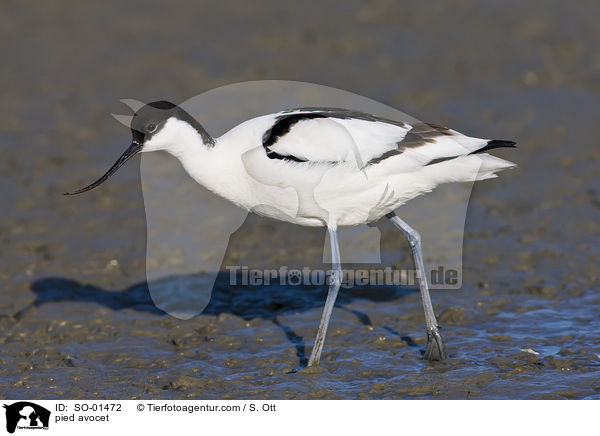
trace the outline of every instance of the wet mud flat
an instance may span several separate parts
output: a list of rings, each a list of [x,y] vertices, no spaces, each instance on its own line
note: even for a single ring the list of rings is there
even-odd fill
[[[600,340],[597,327],[592,311],[598,301],[581,295],[554,302],[549,295],[559,293],[551,287],[530,286],[525,293],[478,288],[474,296],[465,291],[436,297],[437,307],[446,306],[438,315],[449,350],[449,360],[433,364],[422,360],[425,344],[420,298],[416,290],[378,289],[354,289],[343,294],[336,310],[320,368],[304,368],[321,310],[317,303],[324,299],[325,290],[273,288],[253,290],[251,296],[233,289],[217,293],[204,314],[189,321],[177,320],[154,309],[143,285],[123,291],[109,291],[59,279],[44,279],[35,284],[41,303],[17,320],[3,318],[3,378],[10,383],[4,392],[5,397],[32,396],[43,398],[391,398],[597,398],[599,359],[595,350]]]
[[[155,26],[166,13],[159,6],[145,7],[131,2],[117,13],[91,6],[29,6],[25,3],[3,4],[1,38],[11,66],[0,71],[7,86],[0,98],[8,113],[0,119],[2,190],[0,224],[0,392],[2,398],[110,398],[203,399],[258,398],[293,399],[600,398],[600,296],[599,291],[600,193],[597,172],[600,156],[597,102],[599,62],[591,48],[600,44],[593,4],[579,3],[555,10],[537,4],[514,2],[504,7],[408,3],[402,6],[352,3],[341,12],[336,3],[319,2],[323,15],[291,17],[273,4],[269,17],[241,5],[233,11],[217,3],[203,5],[202,11],[174,12],[168,31]],[[124,150],[130,135],[109,114],[124,112],[119,98],[187,100],[193,94],[222,84],[268,78],[285,78],[327,84],[378,99],[420,117],[470,134],[517,140],[520,149],[496,154],[519,164],[518,168],[474,186],[465,224],[462,290],[431,292],[449,355],[447,362],[422,361],[426,341],[420,295],[415,287],[374,286],[341,290],[319,368],[305,368],[326,296],[325,287],[287,286],[241,287],[218,283],[206,312],[185,322],[165,314],[153,305],[145,285],[146,223],[137,167],[132,164],[97,191],[73,201],[60,194],[95,178]],[[320,261],[325,232],[250,218],[231,239],[223,265],[255,265],[260,268]],[[405,241],[390,228],[381,229],[386,252],[398,268],[412,265]],[[213,17],[200,26],[193,20],[206,16],[227,18],[227,30]],[[457,32],[456,22],[469,23],[469,32]],[[22,31],[35,28],[39,37]]]

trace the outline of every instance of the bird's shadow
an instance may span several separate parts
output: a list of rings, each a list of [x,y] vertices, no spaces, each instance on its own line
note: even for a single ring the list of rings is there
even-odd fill
[[[269,320],[282,329],[288,340],[294,345],[301,366],[305,366],[307,362],[306,346],[304,338],[296,333],[292,327],[281,322],[280,317],[287,313],[296,313],[323,307],[327,294],[327,288],[323,286],[295,286],[269,285],[246,287],[239,285],[233,286],[229,284],[230,274],[220,273],[214,285],[209,303],[201,314],[218,315],[224,313],[235,315],[247,321],[257,318]],[[55,277],[47,277],[32,282],[31,289],[35,295],[35,300],[14,315],[15,320],[19,321],[32,309],[54,302],[82,302],[95,303],[116,311],[127,309],[143,312],[157,316],[167,316],[164,311],[155,306],[149,291],[148,282],[142,282],[121,290],[111,290],[65,278]],[[373,325],[367,313],[345,307],[354,300],[359,299],[383,302],[395,300],[418,291],[411,287],[373,286],[362,286],[340,291],[335,307],[353,313],[362,325]],[[387,331],[399,337],[410,346],[418,346],[411,338],[398,332],[390,327],[385,327]]]

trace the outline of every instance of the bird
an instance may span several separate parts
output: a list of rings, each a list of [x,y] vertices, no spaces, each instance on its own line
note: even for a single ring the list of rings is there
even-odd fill
[[[132,142],[108,171],[96,181],[85,187],[64,195],[74,195],[88,191],[102,184],[124,164],[139,152],[165,151],[176,157],[191,177],[212,192],[253,213],[303,226],[325,227],[329,235],[332,265],[328,285],[328,292],[314,344],[307,366],[319,365],[332,312],[343,279],[337,231],[339,227],[372,223],[385,217],[406,236],[413,255],[425,317],[427,340],[424,360],[441,361],[447,358],[446,346],[434,313],[425,272],[420,234],[396,214],[396,210],[411,199],[431,191],[438,185],[453,182],[469,182],[497,177],[497,172],[517,166],[511,162],[489,154],[490,149],[517,146],[515,141],[482,139],[464,135],[455,130],[430,123],[398,121],[350,109],[330,107],[311,107],[288,109],[244,121],[219,137],[212,137],[196,119],[178,105],[164,100],[145,104],[135,112],[130,123]]]

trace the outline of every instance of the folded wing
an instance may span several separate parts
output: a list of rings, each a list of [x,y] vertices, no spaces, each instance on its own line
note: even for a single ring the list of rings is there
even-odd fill
[[[407,123],[390,120],[358,112],[332,108],[320,109],[311,108],[285,112],[278,114],[272,127],[263,134],[263,146],[268,157],[301,163],[332,165],[348,165],[364,168],[371,166],[393,165],[395,171],[410,171],[459,157],[481,152],[500,147],[515,147],[513,141],[491,140],[469,137],[447,128],[421,122]]]

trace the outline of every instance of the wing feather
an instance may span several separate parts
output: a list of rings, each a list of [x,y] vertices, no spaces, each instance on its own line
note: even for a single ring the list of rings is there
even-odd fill
[[[482,139],[466,136],[454,130],[432,124],[419,122],[407,123],[382,118],[360,112],[331,108],[309,108],[283,112],[275,116],[273,125],[263,134],[263,146],[269,158],[316,164],[338,165],[343,164],[355,166],[360,168],[394,162],[395,170],[406,171],[498,147],[514,146],[514,142]]]
[[[269,157],[285,159],[300,162],[338,164],[342,163],[363,166],[372,160],[392,150],[396,149],[411,127],[405,123],[380,120],[366,114],[361,118],[357,118],[357,112],[300,112],[284,113],[279,116],[272,127],[263,135],[263,145]]]

